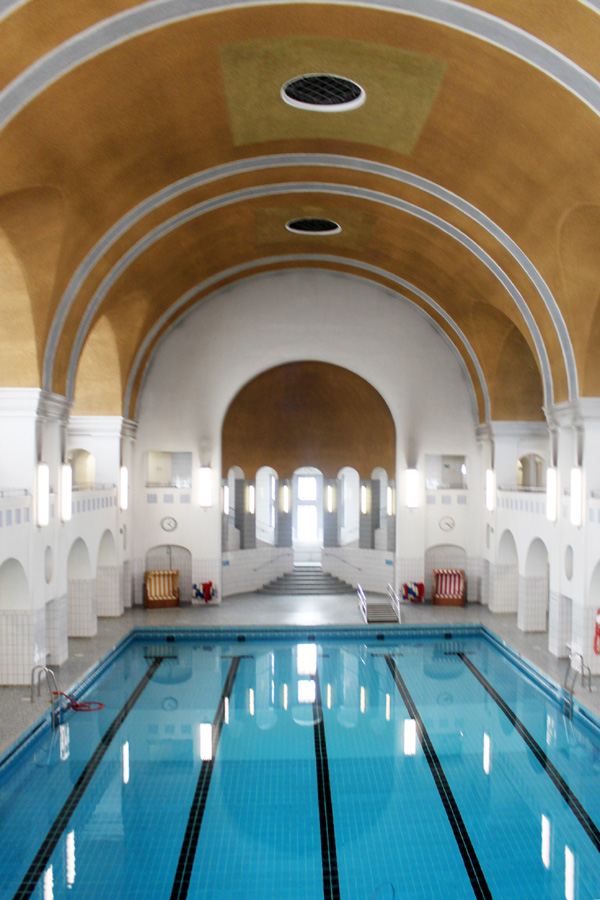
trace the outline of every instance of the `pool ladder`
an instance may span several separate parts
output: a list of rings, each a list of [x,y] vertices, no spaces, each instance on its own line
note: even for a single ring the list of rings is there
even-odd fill
[[[31,674],[31,702],[34,702],[34,692],[36,675],[37,673],[37,695],[40,696],[41,684],[42,676],[45,674],[50,697],[51,711],[51,722],[53,731],[60,723],[61,715],[61,696],[58,690],[57,684],[54,672],[48,667],[41,665],[37,665],[33,667]]]
[[[568,719],[572,719],[573,711],[573,695],[577,676],[581,674],[581,680],[583,685],[587,684],[588,690],[592,691],[591,680],[591,672],[590,667],[585,664],[582,654],[579,652],[572,652],[569,656],[567,668],[563,685],[563,713]],[[579,669],[573,664],[579,659]]]

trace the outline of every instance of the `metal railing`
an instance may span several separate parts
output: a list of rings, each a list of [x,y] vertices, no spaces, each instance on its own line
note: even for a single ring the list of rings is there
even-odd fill
[[[46,682],[48,687],[51,707],[51,722],[53,731],[60,723],[61,713],[61,696],[57,684],[54,672],[48,667],[41,665],[37,665],[33,667],[31,675],[31,702],[34,702],[34,698],[35,678],[37,673],[37,695],[40,696],[42,674],[46,674]]]
[[[387,588],[388,597],[393,608],[397,616],[399,624],[401,622],[401,602],[399,597],[390,583],[388,583]]]
[[[573,709],[573,699],[575,684],[579,674],[584,687],[587,680],[588,691],[592,691],[591,680],[591,672],[590,667],[585,664],[583,656],[580,652],[576,651],[570,654],[569,657],[563,685],[563,714],[570,719],[572,719]],[[573,664],[579,659],[579,669]]]
[[[4,489],[0,489],[0,499],[16,498],[20,497],[31,496],[31,492],[27,489],[23,488],[6,488]]]
[[[73,484],[72,489],[73,492],[98,491],[104,491],[116,489],[116,484],[112,483],[86,483],[84,484]]]
[[[357,595],[359,611],[360,611],[363,617],[365,622],[367,622],[367,603],[366,596],[362,587],[360,584],[357,584]]]

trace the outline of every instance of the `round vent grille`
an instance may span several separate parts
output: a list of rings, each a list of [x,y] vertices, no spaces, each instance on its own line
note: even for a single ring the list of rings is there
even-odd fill
[[[328,74],[307,74],[288,81],[281,89],[281,95],[288,104],[298,108],[329,112],[345,111],[356,108],[364,102],[366,96],[364,90],[356,83],[350,80],[339,76]]]
[[[292,220],[286,223],[286,228],[293,233],[306,234],[327,235],[341,232],[341,226],[335,222],[324,218],[306,217]]]

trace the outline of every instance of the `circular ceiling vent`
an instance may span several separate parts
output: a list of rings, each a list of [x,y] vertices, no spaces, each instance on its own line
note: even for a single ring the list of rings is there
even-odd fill
[[[336,234],[341,232],[341,226],[337,223],[329,219],[312,217],[304,217],[288,221],[285,227],[291,232],[301,234],[326,235]]]
[[[347,111],[361,106],[365,99],[366,95],[362,87],[353,81],[340,76],[329,74],[307,74],[295,78],[285,83],[281,89],[281,95],[285,102],[297,108],[328,112]]]

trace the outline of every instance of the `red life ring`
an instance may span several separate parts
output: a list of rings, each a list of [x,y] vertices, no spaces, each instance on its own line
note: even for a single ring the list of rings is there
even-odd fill
[[[594,651],[596,655],[600,655],[600,608],[597,612],[595,622],[595,630],[594,647]]]

